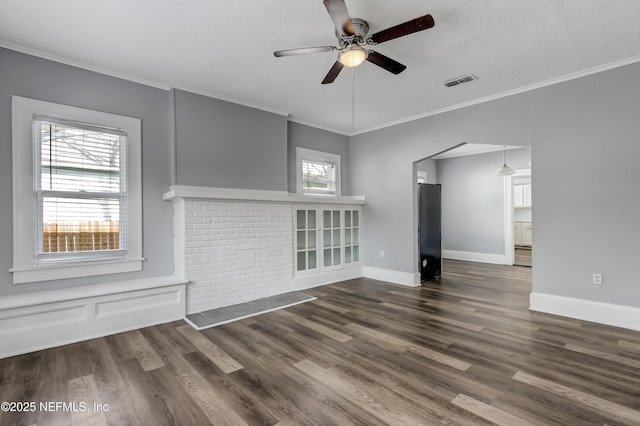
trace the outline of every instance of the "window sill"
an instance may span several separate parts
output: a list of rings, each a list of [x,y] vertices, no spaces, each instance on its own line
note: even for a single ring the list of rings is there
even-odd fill
[[[21,294],[7,296],[0,298],[0,311],[5,310],[63,302],[67,302],[75,300],[96,297],[100,297],[146,290],[162,288],[186,284],[187,280],[174,276],[161,276],[124,281],[120,281],[54,290],[50,290]]]
[[[142,263],[145,258],[126,258],[128,259],[75,263],[59,263],[48,265],[42,265],[35,267],[16,267],[9,270],[13,275],[13,284],[17,284],[73,278],[138,271],[142,270]]]

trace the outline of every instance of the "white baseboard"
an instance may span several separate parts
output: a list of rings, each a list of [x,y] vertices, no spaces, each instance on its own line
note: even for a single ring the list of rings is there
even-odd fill
[[[462,260],[466,261],[486,263],[495,264],[500,264],[502,265],[507,264],[505,255],[494,254],[474,252],[470,252],[449,250],[442,250],[442,257],[447,259]]]
[[[573,298],[533,292],[530,296],[530,310],[598,323],[613,326],[640,331],[640,307],[633,307]]]
[[[396,284],[412,287],[420,286],[420,273],[411,273],[386,269],[367,266],[364,266],[363,271],[364,277],[377,280],[384,281]]]
[[[293,281],[293,286],[294,290],[303,290],[309,288],[330,284],[352,279],[363,277],[363,266],[356,266],[348,268],[316,274],[298,277],[295,277]]]
[[[0,358],[12,356],[140,328],[181,319],[185,316],[185,283],[163,277],[155,288],[151,285],[152,279],[127,282],[130,290],[124,290],[120,283],[114,283],[112,293],[107,293],[87,287],[37,293],[21,296],[9,296],[0,307]],[[66,300],[61,300],[60,296],[68,292]],[[86,297],[79,297],[84,292]]]

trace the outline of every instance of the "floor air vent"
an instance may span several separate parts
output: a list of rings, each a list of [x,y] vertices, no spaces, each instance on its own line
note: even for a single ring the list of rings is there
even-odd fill
[[[468,74],[468,75],[461,76],[444,82],[444,86],[451,87],[455,86],[475,80],[479,79],[478,78],[472,74]]]

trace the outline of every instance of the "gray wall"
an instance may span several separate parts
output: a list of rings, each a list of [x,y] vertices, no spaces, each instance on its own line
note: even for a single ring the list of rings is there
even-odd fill
[[[351,190],[353,194],[363,194],[368,198],[363,210],[363,260],[366,266],[417,273],[416,208],[415,204],[416,192],[414,162],[431,156],[464,142],[506,145],[528,145],[533,119],[533,94],[528,93],[454,111],[351,137],[350,141],[351,177]],[[379,257],[379,250],[385,250],[385,258]]]
[[[443,249],[448,250],[505,255],[504,194],[504,178],[492,174],[503,164],[502,151],[443,159],[437,161],[438,173],[438,181],[442,186],[442,223]],[[515,169],[526,169],[531,158],[529,146],[506,151],[507,164]]]
[[[296,148],[299,147],[340,155],[341,159],[341,190],[342,195],[350,195],[349,174],[349,138],[344,135],[324,130],[293,122],[288,122],[288,188],[289,192],[296,193]]]
[[[640,64],[635,64],[539,90],[538,104],[532,156],[533,236],[534,291],[544,293],[640,307],[640,118]],[[603,286],[591,285],[591,274],[595,272],[603,273]]]
[[[417,272],[413,224],[412,171],[411,162],[434,154],[460,142],[485,143],[532,146],[533,218],[533,291],[548,294],[640,307],[640,261],[640,193],[638,189],[640,148],[640,84],[636,78],[640,73],[640,63],[616,69],[385,129],[352,137],[350,147],[352,192],[366,194],[368,202],[363,217],[364,260],[366,265],[406,272]],[[604,285],[596,287],[590,283],[593,271],[603,273]],[[388,256],[379,259],[377,251],[384,248]]]
[[[172,219],[172,206],[160,197],[171,183],[170,143],[168,135],[167,113],[168,95],[166,91],[153,88],[0,48],[0,200],[0,296],[39,290],[48,290],[109,281],[166,275],[173,274]],[[13,285],[11,275],[8,271],[12,265],[12,228],[11,95],[16,95],[138,118],[142,120],[143,218],[143,254],[146,259],[143,272],[25,284]]]
[[[437,160],[432,159],[428,158],[418,162],[417,161],[415,165],[417,171],[423,171],[427,173],[427,178],[426,183],[431,184],[438,184],[438,175]]]
[[[287,190],[287,118],[283,116],[228,102],[180,90],[174,90],[175,130],[177,165],[177,184],[230,188],[270,190]]]

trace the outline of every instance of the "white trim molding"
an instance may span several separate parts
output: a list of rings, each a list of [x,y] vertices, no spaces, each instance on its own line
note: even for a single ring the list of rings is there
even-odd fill
[[[32,293],[3,297],[0,302],[0,351],[0,358],[12,356],[140,328],[182,319],[185,314],[185,281],[169,276],[73,288]]]
[[[0,47],[78,68],[83,69],[117,78],[168,91],[173,88],[210,97],[287,117],[288,121],[294,122],[351,137],[361,134],[405,123],[502,98],[594,74],[640,62],[640,55],[600,65],[540,82],[488,96],[429,111],[409,117],[379,124],[353,131],[347,131],[338,127],[330,126],[300,117],[295,116],[288,112],[263,105],[255,104],[216,93],[196,89],[184,86],[174,86],[166,82],[144,79],[110,69],[92,65],[21,45],[0,40]]]
[[[507,264],[505,255],[497,254],[484,253],[474,252],[456,251],[452,250],[442,250],[442,257],[446,259],[461,260],[467,261],[484,263],[497,264],[503,265]]]
[[[640,55],[639,55],[600,65],[590,68],[528,85],[498,93],[484,97],[471,100],[433,110],[420,114],[372,126],[347,133],[343,133],[347,136],[353,136],[421,119],[468,107],[519,94],[583,77],[640,62]]]
[[[299,195],[284,191],[260,190],[225,188],[193,186],[177,185],[172,185],[167,192],[163,193],[163,200],[168,201],[173,201],[181,198],[198,199],[221,200],[254,201],[293,203],[332,204],[340,204],[363,205],[367,202],[364,195],[354,196]]]
[[[533,292],[530,296],[530,305],[529,309],[533,311],[588,321],[623,328],[640,331],[640,307],[635,307],[587,300],[561,296]]]
[[[363,266],[363,277],[383,281],[410,287],[416,287],[420,286],[420,273],[411,273],[367,266]]]

